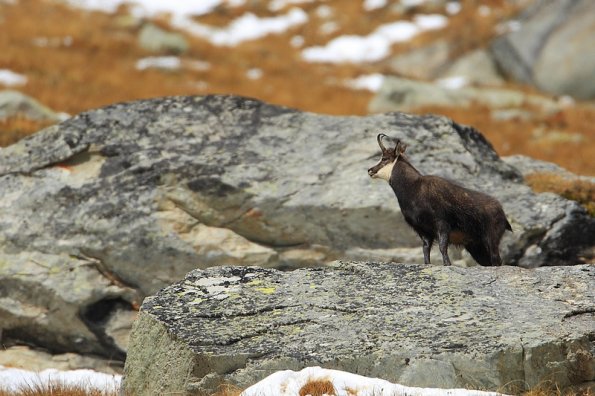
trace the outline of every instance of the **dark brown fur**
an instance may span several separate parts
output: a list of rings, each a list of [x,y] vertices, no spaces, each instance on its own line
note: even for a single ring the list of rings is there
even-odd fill
[[[499,243],[505,231],[512,229],[499,202],[489,195],[462,187],[437,176],[423,175],[412,165],[404,153],[407,146],[398,141],[394,149],[385,149],[381,139],[387,135],[379,134],[377,138],[382,151],[382,159],[378,164],[367,171],[372,178],[380,169],[396,160],[390,176],[389,183],[396,195],[403,215],[407,223],[415,230],[422,240],[425,264],[430,264],[430,250],[437,238],[444,265],[451,265],[447,250],[449,244],[462,245],[481,266],[498,266],[502,264],[499,252]]]

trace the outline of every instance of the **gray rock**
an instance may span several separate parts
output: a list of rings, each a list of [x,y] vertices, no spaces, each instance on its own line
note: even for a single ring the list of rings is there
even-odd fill
[[[150,23],[146,23],[141,29],[138,38],[140,47],[151,52],[163,52],[177,54],[185,53],[188,50],[189,44],[183,35],[179,33],[168,32]]]
[[[519,170],[520,173],[524,176],[536,173],[552,173],[560,176],[568,180],[584,180],[595,184],[595,177],[589,176],[584,176],[575,174],[556,164],[555,164],[521,155],[514,155],[512,156],[502,157],[503,161]]]
[[[283,272],[252,267],[226,267],[192,271],[182,280],[146,299],[134,328],[125,369],[124,390],[136,395],[160,394],[196,391],[211,392],[221,381],[243,387],[256,382],[277,370],[286,369],[298,370],[307,366],[321,366],[384,379],[409,386],[440,387],[465,387],[505,391],[518,391],[549,380],[561,387],[595,380],[595,361],[594,357],[595,267],[589,265],[541,268],[530,270],[514,267],[489,268],[485,267],[464,268],[351,262],[334,264],[330,267]]]
[[[373,113],[393,111],[401,111],[424,106],[468,106],[472,104],[478,104],[486,106],[492,109],[501,109],[516,108],[528,104],[536,107],[546,113],[553,113],[559,110],[560,106],[556,101],[540,95],[528,94],[515,90],[502,88],[472,87],[451,88],[435,83],[424,82],[394,77],[386,77],[383,84],[369,105],[369,111]]]
[[[132,311],[131,304],[139,300],[134,290],[112,284],[106,279],[93,261],[64,254],[49,254],[38,252],[27,252],[11,253],[0,252],[0,327],[3,345],[9,345],[17,341],[41,346],[54,353],[75,351],[80,353],[101,355],[116,360],[124,360],[126,343],[121,337],[114,337],[115,331],[106,331],[106,327],[114,324],[113,313],[122,310]],[[120,328],[129,328],[125,335],[126,341],[134,318],[129,315],[122,318],[121,313],[118,324]]]
[[[20,92],[12,90],[4,90],[0,92],[0,119],[5,119],[17,116],[21,116],[31,120],[42,121],[60,121],[64,118],[59,114],[54,112],[34,99]]]
[[[421,8],[427,12],[442,12],[448,0],[427,0],[422,2],[418,1],[400,1],[390,5],[390,11],[395,13],[402,14],[406,14]]]
[[[494,61],[488,51],[482,49],[478,49],[464,55],[459,58],[450,65],[444,72],[440,74],[440,78],[461,76],[465,78],[468,83],[475,85],[501,85],[504,81],[498,70]]]
[[[121,374],[123,370],[123,365],[116,361],[91,356],[87,356],[71,353],[57,354],[53,355],[43,351],[37,350],[24,346],[15,346],[6,348],[4,345],[0,352],[0,366],[24,369],[32,371],[42,371],[48,369],[54,369],[62,371],[81,369],[88,369],[109,374]]]
[[[522,182],[518,170],[500,160],[482,134],[444,118],[393,113],[363,117],[336,117],[310,114],[234,96],[164,98],[119,104],[87,112],[45,130],[0,151],[0,299],[0,325],[4,339],[21,337],[30,343],[66,351],[122,356],[126,346],[126,321],[140,296],[151,294],[197,268],[227,265],[255,265],[287,269],[320,265],[339,258],[398,248],[422,248],[417,236],[406,226],[390,187],[369,179],[366,170],[377,161],[379,151],[374,137],[381,130],[408,141],[411,159],[422,172],[442,175],[496,196],[502,203],[514,230],[502,240],[501,250],[504,263],[529,267],[577,263],[584,249],[595,245],[595,221],[577,204],[551,194],[534,195]],[[407,256],[385,255],[381,257],[404,260]],[[434,251],[436,265],[441,261]]]
[[[585,182],[595,184],[595,177],[578,175],[571,172],[555,164],[520,155],[515,155],[513,156],[503,157],[502,160],[519,170],[524,177],[538,173],[544,173],[553,174],[568,182]],[[583,261],[590,263],[595,264],[595,244],[583,252]]]
[[[395,56],[388,61],[389,68],[393,71],[404,76],[417,79],[434,79],[446,66],[450,60],[450,45],[445,40],[439,40],[427,46],[414,49],[409,52]]]
[[[595,99],[595,54],[593,48],[595,17],[595,3],[590,0],[541,0],[533,3],[520,19],[521,27],[517,30],[500,37],[492,43],[491,50],[500,68],[511,77],[523,83],[533,84],[542,90],[555,94],[567,94],[583,99]]]

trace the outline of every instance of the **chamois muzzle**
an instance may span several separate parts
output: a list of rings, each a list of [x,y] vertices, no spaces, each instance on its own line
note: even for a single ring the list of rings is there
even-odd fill
[[[380,161],[374,166],[368,169],[368,175],[372,178],[376,178],[383,179],[388,181],[396,158],[396,149],[387,149],[383,143],[383,139],[389,137],[385,134],[381,133],[377,135],[377,141],[380,148],[382,152]],[[397,139],[397,145],[401,141]]]

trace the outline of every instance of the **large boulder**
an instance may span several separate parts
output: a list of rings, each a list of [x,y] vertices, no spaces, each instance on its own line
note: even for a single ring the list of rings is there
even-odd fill
[[[451,61],[451,47],[447,41],[443,40],[439,40],[429,45],[414,49],[406,53],[397,55],[391,58],[387,63],[391,71],[397,74],[416,79],[434,79]]]
[[[464,86],[450,86],[447,77],[443,80],[435,82],[426,82],[396,77],[386,77],[380,89],[369,104],[369,111],[373,113],[395,111],[404,111],[415,108],[427,106],[443,106],[466,107],[476,104],[488,107],[492,109],[516,109],[527,104],[547,113],[553,113],[560,110],[560,105],[555,101],[541,95],[525,93],[517,90],[502,88]]]
[[[496,39],[491,46],[491,50],[501,70],[513,78],[524,83],[532,84],[545,91],[560,95],[564,94],[583,99],[595,99],[595,54],[593,47],[595,24],[595,3],[591,0],[537,0],[520,17],[520,28]]]
[[[465,54],[451,63],[445,71],[439,75],[443,78],[462,77],[466,83],[476,85],[501,85],[504,81],[497,69],[495,62],[489,53],[483,49],[477,49]]]
[[[411,257],[410,251],[390,252],[395,248],[421,250],[419,239],[403,221],[396,199],[387,184],[373,182],[365,171],[378,160],[379,149],[374,138],[379,130],[400,137],[410,144],[410,157],[422,172],[443,175],[496,196],[501,201],[515,232],[504,237],[501,246],[504,263],[529,267],[578,263],[584,249],[595,245],[595,222],[578,204],[551,194],[532,194],[515,168],[501,161],[481,133],[442,117],[393,113],[362,117],[334,117],[306,113],[235,96],[165,98],[118,104],[81,114],[0,151],[0,322],[4,343],[8,337],[64,352],[96,353],[121,358],[126,350],[126,333],[140,299],[178,280],[193,269],[225,265],[254,265],[287,269],[324,264],[338,258]]]
[[[468,388],[516,392],[548,381],[563,388],[595,380],[595,361],[594,357],[595,267],[591,265],[540,268],[533,270],[507,266],[465,268],[381,263],[339,262],[326,268],[304,269],[287,272],[255,267],[224,267],[192,271],[182,280],[145,299],[131,336],[131,344],[126,362],[124,391],[136,395],[201,392],[209,393],[223,382],[245,387],[277,371],[318,365],[382,379],[408,386],[448,388]]]

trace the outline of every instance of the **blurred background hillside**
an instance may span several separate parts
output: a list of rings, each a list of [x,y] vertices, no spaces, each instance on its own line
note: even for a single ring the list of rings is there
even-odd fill
[[[79,112],[122,101],[169,95],[239,94],[316,113],[358,115],[384,111],[443,114],[460,123],[472,125],[486,135],[500,155],[522,154],[556,163],[580,175],[595,175],[595,96],[592,51],[582,49],[583,42],[595,42],[594,4],[590,1],[470,0],[211,0],[184,1],[0,0],[0,146],[9,145],[22,137]],[[553,84],[569,74],[574,80]],[[564,23],[574,26],[569,33]]]

